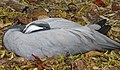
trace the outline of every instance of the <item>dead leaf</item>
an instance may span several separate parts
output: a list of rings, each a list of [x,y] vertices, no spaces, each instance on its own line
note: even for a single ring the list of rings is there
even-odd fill
[[[110,2],[107,0],[102,0],[108,8],[109,7],[111,6],[111,2]]]
[[[0,45],[0,49],[4,46]]]
[[[0,51],[2,52],[2,56],[1,54],[0,58],[3,58],[5,56],[6,52],[6,50]]]
[[[19,63],[26,63],[28,60],[22,57],[14,57],[13,60],[14,62]]]
[[[33,70],[38,70],[38,68],[34,68]]]
[[[44,9],[40,7],[39,8],[33,9],[31,13],[30,12],[28,16],[32,18],[32,20],[42,19],[41,18],[43,19],[44,18],[48,18],[47,13],[48,12]],[[44,16],[44,17],[43,18],[43,16]]]
[[[90,9],[86,14],[86,16],[90,23],[93,23],[100,19],[99,14],[99,12],[95,11],[92,9]]]
[[[16,22],[22,24],[27,24],[31,22],[32,22],[32,18],[29,18],[25,16],[17,16],[15,19]]]
[[[90,22],[86,17],[82,16],[82,18],[88,25]]]
[[[26,6],[17,1],[12,0],[8,0],[7,2],[6,0],[6,5],[15,10],[15,11],[22,12],[22,11],[25,7]]]
[[[15,55],[12,51],[11,53],[11,57],[7,60],[12,60],[15,56]]]
[[[93,3],[100,7],[106,7],[106,4],[101,0],[95,0]]]
[[[111,31],[112,30],[115,31],[119,33],[120,31],[120,27],[112,27]]]
[[[69,11],[73,13],[75,13],[79,10],[78,9],[77,5],[73,3],[69,3],[68,6]]]
[[[40,15],[42,16],[38,16],[38,21],[40,19],[44,19],[49,18],[49,17],[45,15]]]
[[[13,23],[8,23],[4,24],[0,24],[0,30],[1,30],[11,25]]]
[[[88,57],[99,56],[103,56],[103,53],[101,52],[95,51],[91,51],[85,54],[88,59]]]
[[[118,10],[117,14],[116,12],[114,16],[113,15],[111,19],[118,20],[120,20],[120,12]]]
[[[34,55],[33,53],[32,55],[35,59],[34,60],[38,63],[42,63],[43,62],[39,57]]]
[[[94,70],[98,70],[100,68],[96,66],[93,66],[93,68]]]
[[[120,70],[120,67],[110,67],[110,70]]]
[[[115,11],[119,11],[120,9],[120,4],[116,2],[112,2],[112,10]]]
[[[36,3],[37,4],[45,0],[28,0],[29,3]]]
[[[115,22],[120,23],[118,22],[120,19],[120,14],[119,10],[113,11],[112,10],[111,5],[113,4],[109,3],[107,5],[106,1],[108,0],[98,0],[103,2],[102,4],[100,3],[96,3],[100,6],[98,6],[94,3],[93,5],[93,1],[79,2],[84,0],[74,0],[72,6],[71,4],[69,10],[67,4],[71,3],[71,0],[63,0],[65,1],[59,0],[59,3],[58,0],[44,0],[44,3],[43,0],[28,0],[32,2],[31,3],[26,0],[21,0],[24,1],[24,5],[29,5],[29,7],[27,10],[26,14],[24,13],[21,14],[15,13],[15,10],[17,11],[21,11],[24,6],[22,7],[18,6],[15,4],[8,7],[4,7],[0,7],[0,17],[1,15],[0,24],[0,28],[4,28],[3,29],[7,28],[6,24],[1,24],[7,21],[8,22],[13,22],[13,17],[15,17],[21,15],[21,16],[25,15],[25,19],[24,17],[21,17],[19,20],[26,24],[34,20],[39,19],[47,18],[48,17],[47,15],[54,18],[56,17],[63,18],[74,21],[83,25],[86,25],[86,23],[90,23],[92,20],[93,22],[102,18],[109,19],[108,23],[106,24],[110,24],[109,23],[114,25]],[[16,58],[16,55],[13,59],[13,55],[8,52],[2,55],[3,52],[0,52],[3,58],[0,61],[1,61],[0,65],[0,69],[1,70],[5,69],[6,70],[12,70],[16,69],[19,70],[20,67],[21,69],[22,70],[43,70],[52,70],[50,69],[59,70],[71,70],[71,69],[73,65],[73,70],[81,69],[82,70],[94,70],[92,69],[100,70],[104,69],[105,70],[109,70],[110,67],[108,66],[116,66],[119,70],[118,66],[120,65],[119,62],[120,58],[119,57],[120,52],[116,53],[117,54],[111,53],[102,54],[105,52],[96,52],[96,51],[91,53],[89,52],[85,54],[78,54],[81,55],[77,58],[75,54],[73,57],[69,57],[73,59],[69,59],[66,56],[65,59],[56,59],[47,57],[43,60],[41,62],[41,59],[39,57],[35,56],[36,61],[29,61],[25,60],[20,57]],[[120,34],[118,31],[120,30],[118,26],[120,25],[118,25],[112,28],[110,33],[114,36],[113,40],[116,40],[116,38],[120,40]],[[73,61],[75,59],[80,59],[80,61],[78,60],[78,63]],[[0,37],[0,45],[2,40],[1,38],[3,34],[1,34]],[[47,8],[48,12],[44,11],[44,7]],[[43,9],[40,10],[38,6],[42,6]],[[112,68],[112,70],[116,70],[116,68]],[[0,30],[1,31],[0,33],[3,33],[3,30]],[[67,61],[65,63],[65,60],[69,60]],[[16,6],[17,7],[18,8],[14,8]],[[9,10],[10,10],[12,12],[9,12]],[[79,3],[81,4],[76,4]],[[13,10],[10,9],[15,9]],[[6,0],[2,0],[4,1]],[[12,2],[11,4],[13,4]],[[37,6],[36,4],[37,2]],[[34,8],[33,6],[34,4]],[[10,61],[9,59],[10,57]],[[109,6],[111,7],[108,7]],[[1,68],[4,68],[2,69]]]
[[[77,60],[79,61],[76,61],[77,70],[84,70],[84,64],[82,60]]]

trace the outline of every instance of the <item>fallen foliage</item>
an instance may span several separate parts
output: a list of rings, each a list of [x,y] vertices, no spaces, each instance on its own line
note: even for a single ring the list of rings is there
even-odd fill
[[[106,19],[108,20],[107,24],[110,24],[112,27],[113,28],[109,31],[108,36],[114,40],[119,41],[120,43],[120,3],[118,2],[108,2],[105,0],[98,0],[82,2],[79,2],[79,0],[72,1],[68,0],[20,0],[20,2],[22,3],[12,1],[12,4],[7,2],[4,3],[4,1],[0,3],[0,70],[44,70],[42,69],[49,70],[120,70],[120,51],[118,51],[114,50],[109,52],[109,51],[102,52],[96,51],[91,51],[87,53],[83,54],[79,54],[72,56],[70,56],[70,55],[66,57],[61,55],[59,55],[59,58],[50,57],[46,57],[46,59],[45,60],[41,60],[41,59],[34,55],[35,59],[36,60],[32,61],[25,59],[26,58],[16,56],[13,52],[8,52],[2,45],[2,38],[3,34],[8,27],[14,24],[18,23],[23,24],[27,24],[32,21],[39,19],[41,19],[51,17],[56,17],[63,18],[77,22],[79,24],[84,25],[97,22],[98,21],[102,19]],[[11,5],[15,3],[16,5]]]

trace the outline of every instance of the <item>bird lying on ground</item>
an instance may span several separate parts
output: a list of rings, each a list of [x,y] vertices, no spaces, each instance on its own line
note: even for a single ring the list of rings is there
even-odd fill
[[[111,39],[105,35],[99,32],[99,31],[103,27],[104,29],[104,25],[105,23],[101,25],[97,24],[95,24],[95,26],[99,27],[99,29],[98,28],[96,29],[92,28],[91,29],[92,24],[88,26],[83,26],[71,21],[61,18],[46,18],[48,19],[43,19],[34,21],[25,26],[26,25],[18,25],[10,27],[5,33],[3,37],[3,44],[6,49],[15,53],[20,56],[27,58],[31,60],[35,59],[34,58],[32,55],[38,56],[38,57],[42,59],[46,57],[46,56],[50,57],[55,56],[53,57],[58,57],[59,54],[65,55],[69,53],[71,55],[77,54],[79,53],[83,53],[94,50],[102,51],[111,50],[120,50],[120,43],[117,42]],[[102,22],[101,20],[99,23]]]

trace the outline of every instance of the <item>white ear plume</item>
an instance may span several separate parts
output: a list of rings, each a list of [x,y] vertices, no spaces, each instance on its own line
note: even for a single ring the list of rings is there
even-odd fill
[[[23,31],[25,33],[30,33],[37,30],[43,29],[43,27],[41,27],[34,25],[30,25],[26,27]]]

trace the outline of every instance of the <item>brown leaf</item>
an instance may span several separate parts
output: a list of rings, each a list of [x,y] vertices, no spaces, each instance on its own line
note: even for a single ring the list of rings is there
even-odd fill
[[[33,59],[39,63],[42,63],[42,61],[39,57],[34,55],[33,53],[32,56],[36,59]]]
[[[23,24],[27,24],[31,22],[32,22],[32,18],[30,18],[23,16],[19,16],[15,18],[15,22],[16,21],[19,23]]]
[[[0,24],[0,30],[1,30],[11,25],[13,23],[8,23],[4,24]]]
[[[112,30],[115,31],[119,33],[120,31],[120,27],[112,27],[111,31]]]
[[[98,70],[99,68],[100,67],[94,66],[93,65],[93,70]]]
[[[25,7],[25,5],[24,5],[19,2],[12,0],[7,0],[6,3],[6,5],[10,7],[16,11],[21,12],[22,12],[22,11]]]
[[[30,12],[28,16],[32,18],[32,20],[43,19],[44,18],[48,18],[46,10],[40,7],[39,8],[33,9],[31,13]]]
[[[0,45],[0,49],[4,46]]]
[[[79,61],[76,61],[77,70],[84,70],[84,64],[82,60],[77,60]]]
[[[91,51],[85,54],[87,58],[88,57],[99,56],[103,56],[103,53],[101,52],[95,51]]]
[[[36,2],[40,0],[38,0],[27,0],[30,2]]]
[[[44,69],[50,70],[50,66],[52,66],[48,63],[43,63],[42,66]]]
[[[112,16],[112,19],[116,20],[120,20],[120,12],[116,12],[118,13],[114,13],[116,14]]]
[[[100,7],[106,7],[106,4],[101,0],[95,0],[93,3]]]
[[[82,18],[88,25],[90,22],[87,17],[82,16]]]
[[[68,6],[69,11],[73,13],[76,13],[78,10],[78,6],[77,8],[76,4],[72,3],[69,3]]]
[[[95,11],[91,9],[92,10],[88,11],[90,13],[86,13],[86,16],[90,22],[91,23],[93,23],[100,19],[98,12]]]
[[[34,55],[33,53],[32,55],[35,59],[34,58],[35,65],[38,69],[39,70],[43,70],[44,69],[42,64],[43,62],[39,57]]]
[[[36,3],[37,4],[45,0],[28,0],[29,3]]]
[[[40,15],[42,16],[38,16],[38,19],[42,19],[49,18],[49,17],[45,15]]]
[[[110,70],[120,70],[120,67],[111,67]]]
[[[38,68],[34,68],[33,70],[38,70]]]
[[[14,56],[13,61],[17,63],[22,63],[22,64],[27,62],[28,60],[22,57],[15,57]]]
[[[120,4],[116,2],[112,2],[112,9],[113,11],[117,11],[120,10]]]

